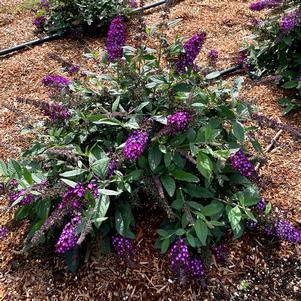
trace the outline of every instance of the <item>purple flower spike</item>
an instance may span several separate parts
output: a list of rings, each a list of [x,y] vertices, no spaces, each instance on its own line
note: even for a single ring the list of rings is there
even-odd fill
[[[33,23],[36,27],[40,28],[44,25],[46,18],[43,14],[42,16],[39,16],[34,19]]]
[[[5,240],[7,237],[9,233],[9,231],[7,227],[5,226],[1,226],[0,229],[0,241],[3,240]]]
[[[138,160],[144,151],[145,148],[148,141],[148,134],[145,132],[138,130],[137,130],[132,133],[129,136],[125,143],[125,145],[123,149],[123,152],[125,159],[134,161]]]
[[[264,9],[271,8],[278,6],[284,1],[282,0],[260,0],[262,1],[255,2],[250,4],[249,8],[254,11],[260,11]]]
[[[256,172],[254,167],[252,163],[251,163],[241,149],[239,151],[234,154],[233,153],[230,157],[230,160],[232,168],[236,170],[242,175],[249,179],[255,178],[256,176]]]
[[[116,236],[112,237],[112,245],[119,257],[127,262],[133,258],[134,254],[134,249],[131,240],[120,236]]]
[[[126,25],[124,21],[124,17],[118,16],[112,20],[108,34],[107,42],[106,43],[106,47],[110,63],[115,61],[123,56],[123,48],[121,48],[125,45],[126,39]]]
[[[11,192],[9,195],[10,201],[12,205],[15,201],[17,201],[21,196],[21,199],[19,203],[17,204],[20,206],[25,206],[31,204],[35,199],[34,195],[30,193],[26,193],[26,190],[24,189],[21,190],[16,192]]]
[[[228,253],[228,249],[224,243],[222,243],[218,245],[212,247],[212,251],[214,255],[217,260],[224,261],[227,257]]]
[[[46,87],[51,87],[61,89],[67,87],[71,82],[70,80],[62,76],[58,75],[46,75],[42,80],[43,85]]]
[[[279,23],[280,30],[283,32],[288,32],[292,30],[297,26],[300,21],[300,17],[301,15],[299,12],[295,11],[294,11],[283,17]]]
[[[199,278],[203,276],[204,276],[205,272],[205,268],[203,263],[202,260],[201,260],[197,258],[193,258],[190,262],[190,274],[192,278]]]
[[[188,248],[183,239],[179,239],[172,245],[168,254],[168,258],[169,257],[171,262],[171,266],[174,272],[178,274],[180,273],[180,270],[184,270],[187,273],[189,273],[190,263]]]
[[[181,53],[176,62],[176,71],[181,74],[185,74],[187,70],[187,68],[193,67],[194,63],[194,61],[200,52],[206,38],[206,33],[204,32],[200,32],[192,37],[184,46],[185,53]]]
[[[279,238],[287,241],[294,244],[301,243],[301,231],[295,228],[289,221],[283,220],[279,220],[274,224],[275,230],[275,235]]]
[[[168,117],[167,122],[167,127],[171,128],[170,129],[170,134],[175,135],[180,132],[184,131],[188,126],[192,118],[190,114],[190,113],[183,111],[185,112],[177,112],[172,115]]]
[[[62,105],[59,103],[55,102],[50,104],[46,103],[43,105],[42,110],[43,114],[48,117],[54,122],[63,121],[70,118],[71,117],[71,113]]]
[[[62,209],[66,207],[71,205],[71,208],[77,210],[83,207],[85,203],[84,196],[86,191],[82,183],[77,183],[77,184],[74,188],[70,187],[64,194],[61,203],[59,204],[59,208]]]
[[[108,174],[107,175],[109,179],[113,174],[117,167],[117,163],[116,160],[112,159],[111,159],[109,163],[108,172]]]
[[[76,247],[78,238],[80,236],[76,234],[77,226],[81,223],[81,219],[80,215],[76,215],[76,216],[72,218],[70,222],[66,224],[56,245],[56,253],[63,254],[74,249]]]

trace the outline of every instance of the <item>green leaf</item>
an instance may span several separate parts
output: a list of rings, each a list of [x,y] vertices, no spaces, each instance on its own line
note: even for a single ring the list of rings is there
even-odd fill
[[[188,242],[191,246],[191,247],[195,248],[196,247],[196,243],[195,238],[192,234],[188,233],[186,237],[187,237]]]
[[[170,240],[171,239],[167,238],[164,240],[163,241],[161,245],[161,251],[163,254],[167,252],[168,249],[170,244]]]
[[[79,266],[80,260],[80,254],[78,248],[77,246],[76,248],[71,251],[64,253],[65,261],[69,270],[73,273],[75,273]]]
[[[110,159],[108,158],[104,158],[99,160],[98,160],[93,163],[91,167],[92,171],[99,177],[103,180],[106,179],[109,165]]]
[[[195,224],[194,227],[196,234],[198,238],[205,247],[206,243],[206,242],[208,234],[208,228],[204,221],[200,219],[198,219]]]
[[[181,181],[190,182],[196,183],[199,182],[199,178],[196,176],[190,173],[186,172],[182,170],[176,170],[172,172],[172,174],[174,177],[176,179]]]
[[[239,225],[242,218],[242,213],[239,207],[237,206],[229,210],[228,214],[228,218],[230,223],[233,230],[238,232],[240,225]]]
[[[297,87],[298,85],[298,81],[296,80],[291,80],[293,81],[289,81],[283,84],[281,87],[285,89],[292,89]]]
[[[235,198],[237,198],[242,206],[247,206],[247,207],[255,205],[260,201],[260,194],[258,190],[253,187],[249,187],[242,191],[238,192],[235,194],[234,195]]]
[[[210,180],[212,176],[213,168],[213,164],[209,156],[202,152],[199,152],[197,158],[197,167],[200,172],[206,179]]]
[[[77,170],[73,170],[65,172],[60,174],[60,176],[65,177],[74,177],[82,174],[86,171],[82,169],[75,169]]]
[[[181,228],[177,229],[178,230],[174,233],[178,236],[181,236],[185,234],[186,232],[184,229]]]
[[[169,151],[168,153],[164,154],[164,161],[166,168],[170,166],[172,159],[172,155]]]
[[[272,206],[271,202],[270,202],[266,205],[265,212],[264,211],[265,215],[267,215],[271,212]]]
[[[151,170],[153,171],[158,167],[160,163],[162,158],[162,154],[157,145],[155,145],[151,147],[148,154],[148,159]]]
[[[192,197],[195,198],[211,198],[214,196],[213,193],[206,188],[193,184],[187,184],[183,190]]]
[[[121,191],[116,191],[105,189],[99,189],[99,193],[104,195],[111,196],[117,196],[121,194],[123,192]]]
[[[164,237],[164,238],[169,236],[169,233],[165,230],[161,229],[157,229],[157,233],[162,237]]]
[[[125,227],[122,215],[120,211],[118,210],[116,210],[115,213],[115,226],[117,231],[120,235],[124,236],[125,232]]]
[[[161,182],[163,185],[169,196],[172,197],[174,195],[176,188],[176,184],[173,178],[169,176],[165,175],[164,175],[160,177]]]
[[[221,202],[215,201],[213,201],[213,202],[209,204],[202,208],[201,212],[206,216],[213,216],[219,214],[223,211],[224,207],[224,206]]]
[[[48,201],[37,202],[36,209],[37,216],[42,220],[46,220],[48,216],[50,211],[51,201],[52,200],[46,200]]]
[[[244,142],[245,138],[245,133],[244,128],[242,124],[240,122],[236,121],[237,122],[233,123],[232,130],[234,136],[242,143]]]
[[[25,168],[23,168],[23,176],[26,181],[29,185],[32,185],[33,181],[31,173]]]
[[[73,188],[77,185],[77,183],[68,179],[61,178],[61,182],[62,181],[69,186]]]
[[[8,174],[7,168],[6,165],[3,160],[0,160],[0,176],[7,176]]]

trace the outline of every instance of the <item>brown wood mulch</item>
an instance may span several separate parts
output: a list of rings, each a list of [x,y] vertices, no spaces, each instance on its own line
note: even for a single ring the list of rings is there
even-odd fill
[[[8,238],[0,242],[0,300],[189,300],[272,300],[301,301],[301,248],[248,234],[239,241],[228,240],[229,254],[227,261],[211,266],[204,282],[191,284],[180,284],[168,268],[168,262],[153,246],[156,236],[155,230],[159,222],[157,213],[150,211],[148,219],[139,218],[137,222],[136,263],[132,269],[125,269],[114,255],[100,258],[95,254],[74,274],[68,272],[62,258],[54,256],[52,250],[35,250],[27,256],[16,255],[13,251],[21,249],[28,222],[18,223],[12,221],[12,212],[0,216],[0,225],[7,225],[10,231]],[[31,124],[38,116],[37,112],[30,107],[16,102],[16,96],[38,99],[48,99],[46,91],[41,85],[41,78],[48,73],[61,73],[59,65],[48,58],[48,53],[57,53],[65,59],[84,67],[88,65],[82,55],[89,48],[95,50],[104,47],[104,40],[100,38],[86,38],[83,40],[67,39],[49,42],[37,47],[0,58],[0,158],[5,159],[18,156],[20,150],[28,145],[29,137],[23,138],[20,134],[24,124],[25,116]],[[181,35],[187,37],[203,29],[209,34],[203,50],[198,59],[200,65],[207,60],[206,55],[211,48],[218,48],[221,57],[216,68],[230,66],[242,43],[243,38],[250,34],[249,23],[251,19],[259,16],[248,9],[249,0],[184,0],[171,9],[171,18],[182,18],[181,22],[169,31],[169,36]],[[263,195],[273,204],[276,214],[286,216],[296,223],[301,222],[301,143],[284,132],[271,153],[267,154],[267,162],[260,171],[268,186]],[[0,49],[12,46],[36,37],[32,23],[33,13],[25,9],[22,0],[0,0]],[[258,106],[259,111],[268,116],[282,121],[301,130],[300,111],[284,118],[276,101],[286,95],[271,82],[255,82],[245,77],[245,85],[241,96]],[[262,128],[259,135],[264,147],[269,144],[276,132]],[[157,9],[146,16],[147,24],[156,24],[161,14]],[[14,105],[15,113],[7,107]],[[0,200],[2,206],[5,200]]]

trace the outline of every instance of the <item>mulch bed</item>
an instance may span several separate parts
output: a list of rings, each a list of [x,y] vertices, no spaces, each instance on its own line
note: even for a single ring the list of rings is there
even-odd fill
[[[7,225],[10,231],[8,238],[0,242],[0,300],[167,300],[249,300],[296,301],[301,300],[301,248],[261,237],[254,233],[247,233],[240,241],[226,240],[230,254],[225,262],[220,262],[211,266],[204,281],[197,283],[180,283],[170,271],[166,258],[153,248],[156,237],[156,229],[160,221],[158,212],[150,206],[147,220],[143,212],[137,222],[136,254],[134,267],[130,269],[122,266],[114,254],[100,258],[93,250],[88,261],[74,274],[68,271],[62,258],[53,255],[53,249],[36,249],[31,254],[19,255],[13,252],[22,249],[22,241],[28,226],[28,222],[17,223],[12,220],[12,213],[6,213],[0,217],[0,225]],[[17,96],[36,99],[48,99],[47,92],[41,85],[41,78],[48,73],[61,73],[60,66],[48,57],[49,53],[54,52],[67,60],[86,68],[90,66],[82,56],[87,49],[100,50],[104,45],[104,38],[68,39],[48,42],[29,50],[19,52],[0,59],[0,158],[5,160],[19,155],[20,150],[28,145],[31,137],[19,135],[26,122],[33,123],[39,114],[32,107],[21,104],[16,101]],[[257,15],[248,10],[249,0],[184,0],[171,9],[171,19],[182,18],[181,22],[169,31],[169,38],[178,35],[188,37],[202,29],[209,34],[203,50],[197,61],[202,66],[207,59],[206,55],[211,48],[218,48],[221,58],[217,65],[217,69],[230,66],[242,44],[242,40],[250,33],[248,23]],[[268,185],[263,194],[272,203],[276,214],[287,217],[296,223],[301,224],[301,143],[285,132],[280,138],[273,151],[267,154],[267,163],[262,166],[259,172]],[[34,38],[32,22],[33,13],[25,9],[22,0],[0,0],[0,50]],[[241,96],[256,105],[260,112],[301,130],[301,113],[297,112],[286,118],[282,116],[277,100],[285,96],[271,81],[255,82],[245,77],[245,85]],[[263,147],[269,144],[275,132],[263,128],[259,133]],[[158,23],[161,11],[155,9],[145,17],[148,25]],[[7,107],[14,106],[15,112]],[[5,200],[0,200],[0,205],[4,204]]]

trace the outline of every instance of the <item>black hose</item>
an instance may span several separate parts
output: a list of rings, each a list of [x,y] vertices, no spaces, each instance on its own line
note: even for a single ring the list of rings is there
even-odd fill
[[[163,1],[158,1],[158,2],[143,6],[144,7],[137,8],[132,11],[133,13],[137,13],[142,12],[149,9],[165,4],[167,0],[161,0]]]
[[[8,54],[22,49],[41,44],[48,41],[54,40],[60,38],[64,36],[64,34],[60,34],[56,33],[51,35],[50,35],[43,37],[44,38],[34,40],[21,44],[14,47],[5,49],[0,51],[0,56]]]
[[[19,50],[31,47],[32,46],[38,45],[43,43],[49,41],[63,37],[66,34],[62,34],[54,33],[56,34],[49,35],[40,39],[33,40],[16,46],[15,47],[7,48],[3,50],[0,51],[0,56],[2,56]],[[133,10],[133,13],[137,13],[142,12],[149,9],[165,4],[167,0],[161,0],[161,1],[150,4]]]
[[[242,70],[243,66],[244,65],[240,65],[242,64],[231,67],[228,68],[220,71],[214,71],[208,74],[207,74],[205,78],[208,80],[210,80],[225,76],[237,71]]]

